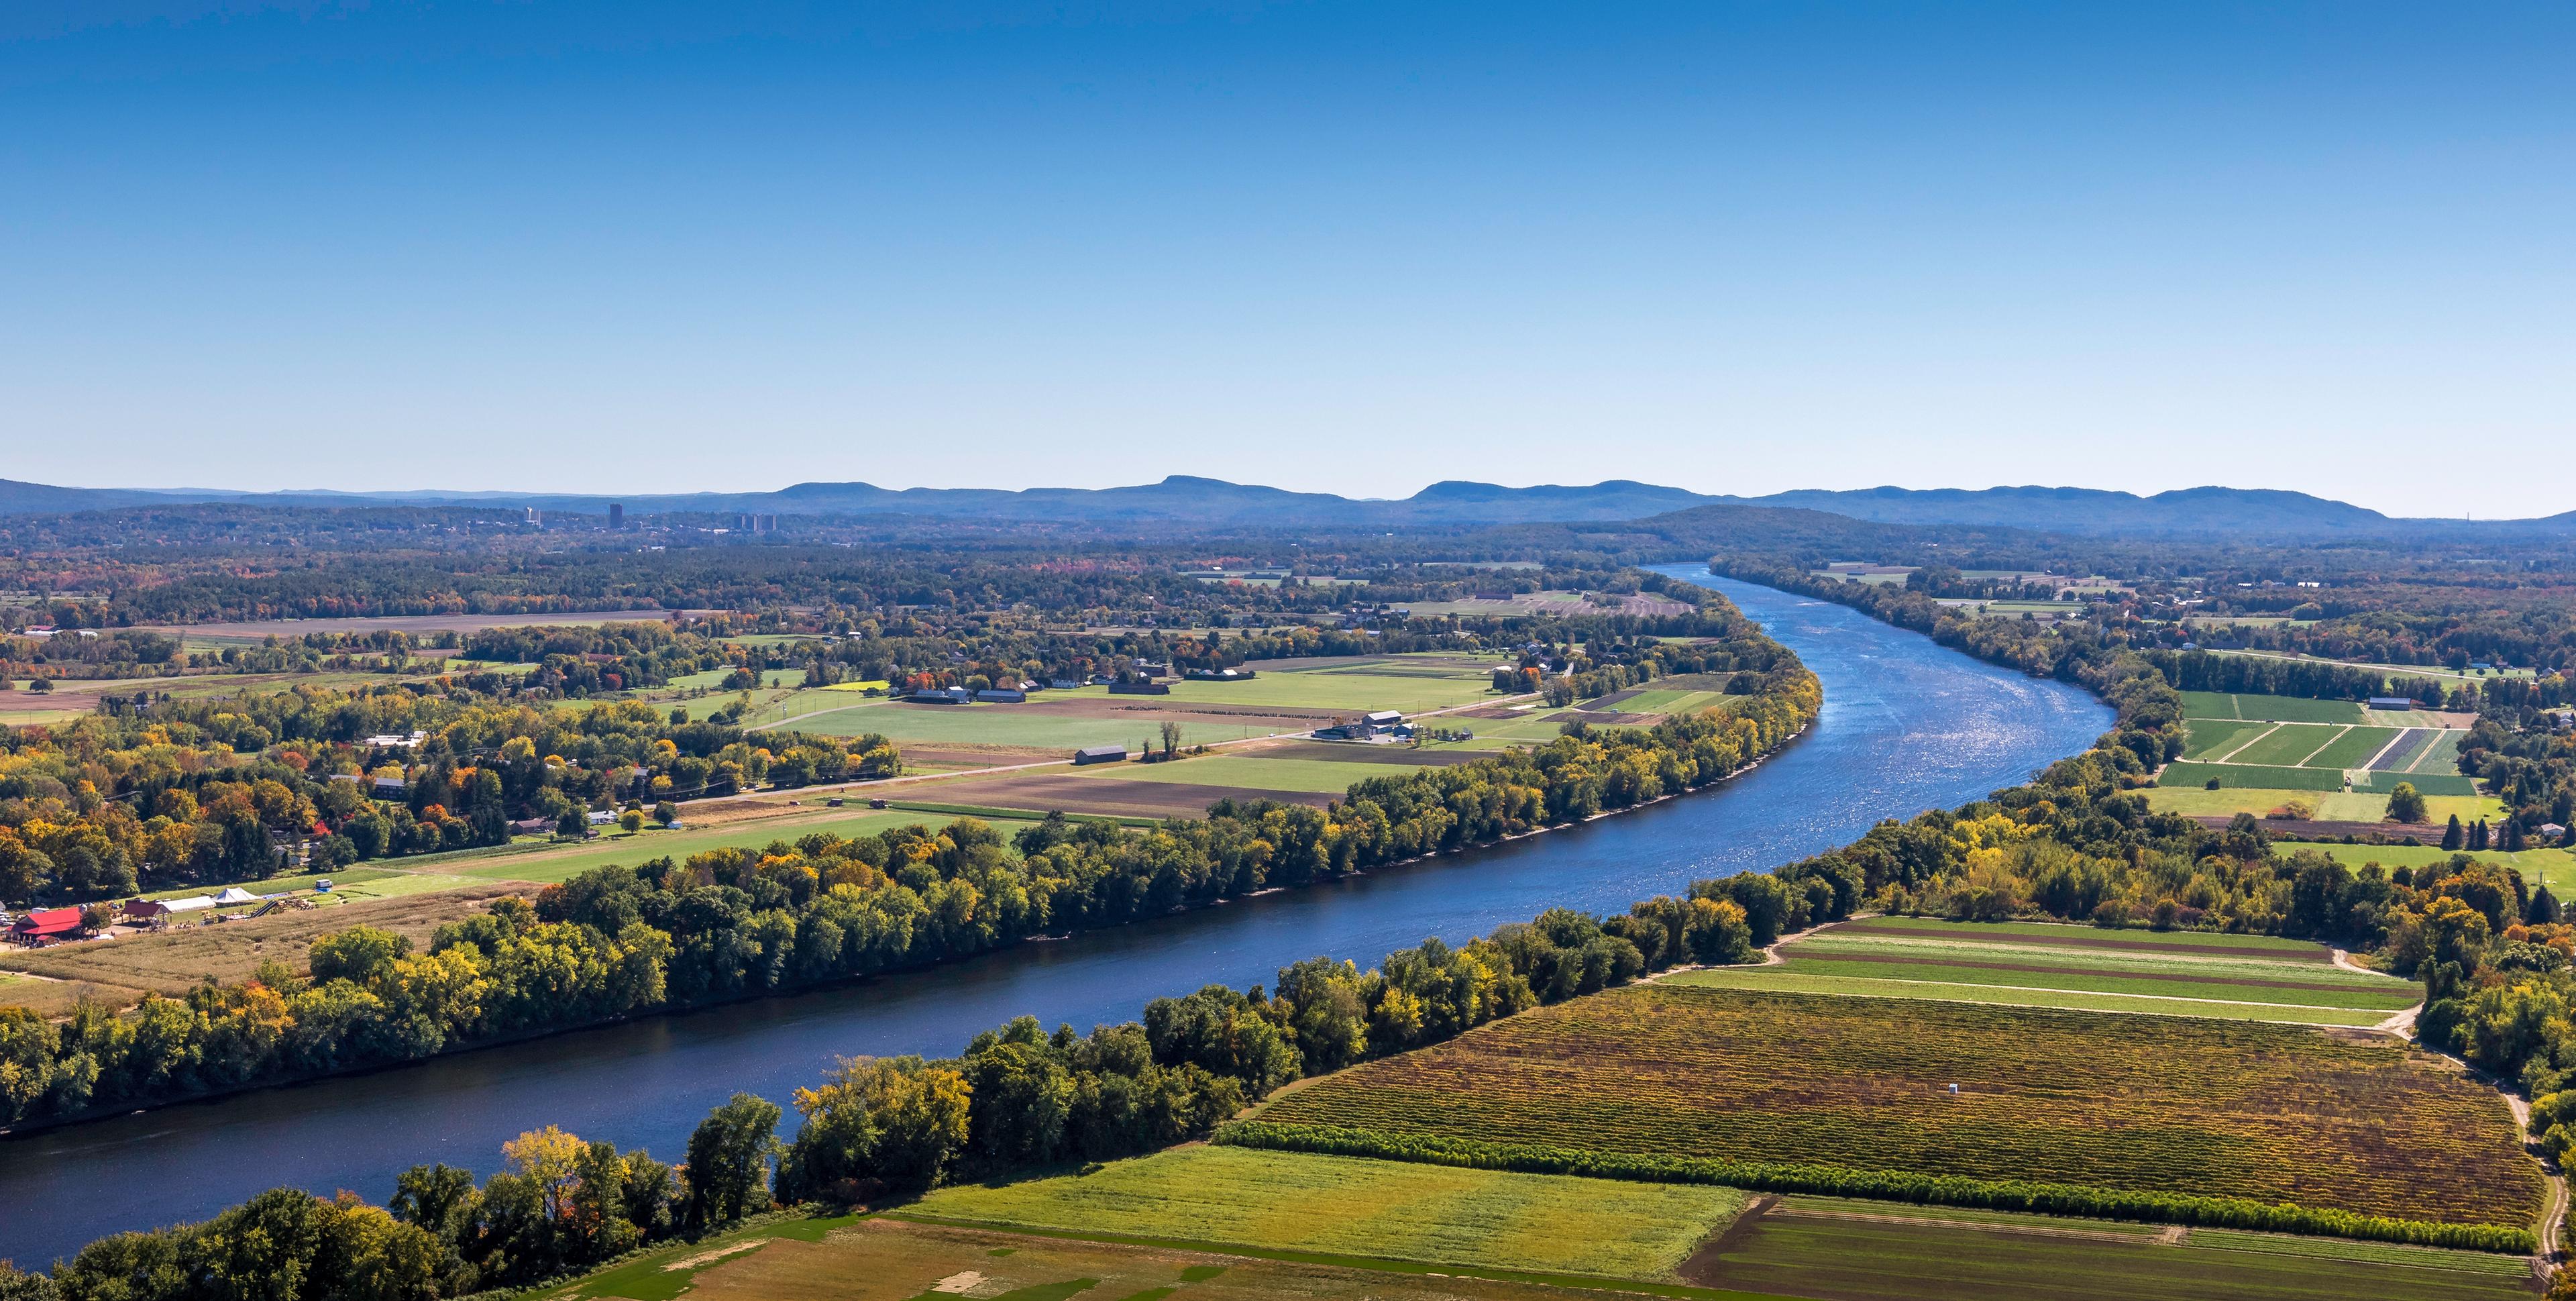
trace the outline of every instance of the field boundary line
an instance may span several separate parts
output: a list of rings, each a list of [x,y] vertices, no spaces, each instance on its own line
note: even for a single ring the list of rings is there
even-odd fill
[[[2212,999],[2178,995],[2147,994],[2013,985],[1998,985],[1959,981],[1917,981],[1896,977],[1857,977],[1808,973],[1802,978],[1812,980],[1874,980],[1936,988],[1982,989],[2034,993],[2047,993],[2112,998],[2125,998],[2164,1002],[2181,1002],[2213,1005],[2280,1008],[2329,1013],[2365,1013],[2380,1010],[2371,1008],[2349,1009],[2298,1003],[2277,1003],[2238,999]],[[1751,971],[1770,964],[1747,964],[1742,966],[1705,968],[1714,971]],[[1851,995],[1862,997],[1882,997],[1877,995]]]
[[[1213,1240],[1176,1239],[1101,1231],[1070,1230],[940,1215],[897,1209],[878,1213],[880,1218],[905,1223],[961,1228],[1048,1239],[1193,1251],[1209,1254],[1427,1277],[1462,1277],[1491,1281],[1524,1283],[1586,1291],[1679,1298],[1685,1301],[1797,1301],[1786,1296],[1581,1274],[1560,1274],[1281,1248],[1271,1248]]]
[[[2402,744],[2419,729],[2407,728],[2399,730],[2382,748],[2367,759],[2360,767],[2365,771],[2377,771],[2377,764],[2393,750]]]
[[[2298,763],[2288,766],[2297,767],[2306,767],[2309,762],[2337,743],[2352,730],[2354,725],[2343,725],[2322,744],[2305,756]]]
[[[2266,738],[2287,724],[2275,721],[2262,731],[2249,738],[2241,744],[2227,750],[2224,755],[2212,755],[2203,762],[2222,764],[2231,763],[2235,755],[2239,754]],[[2243,721],[2263,721],[2261,720],[2239,720]]]

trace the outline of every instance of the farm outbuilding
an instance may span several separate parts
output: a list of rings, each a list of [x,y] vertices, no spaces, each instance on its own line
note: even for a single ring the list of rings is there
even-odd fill
[[[1078,766],[1092,764],[1122,762],[1129,757],[1128,750],[1122,746],[1096,746],[1077,749],[1072,762]]]
[[[2417,701],[2407,697],[2370,697],[2367,702],[2367,707],[2372,710],[2391,711],[2404,711],[2416,708]]]
[[[22,915],[7,928],[6,935],[11,941],[31,946],[39,946],[80,937],[83,932],[83,911],[79,908],[34,909]]]

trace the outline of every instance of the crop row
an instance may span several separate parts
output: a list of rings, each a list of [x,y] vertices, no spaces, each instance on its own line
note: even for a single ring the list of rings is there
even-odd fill
[[[1483,1169],[1644,1181],[1717,1184],[1760,1191],[1805,1193],[2348,1238],[2517,1254],[2536,1251],[2536,1236],[2527,1229],[2392,1218],[2285,1203],[2016,1180],[1994,1180],[1785,1162],[1743,1162],[1694,1157],[1608,1153],[1580,1148],[1387,1133],[1362,1128],[1287,1124],[1252,1119],[1224,1126],[1213,1139],[1220,1144],[1262,1149],[1363,1157]]]
[[[2462,1223],[2523,1223],[2536,1216],[2542,1182],[2518,1147],[2509,1114],[2490,1093],[2388,1046],[2341,1042],[2309,1029],[2217,1021],[1760,992],[1651,987],[1619,991],[1529,1012],[1440,1045],[1362,1066],[1273,1102],[1267,1121],[1737,1163],[1780,1161],[1986,1181],[2026,1179],[2096,1188],[2337,1207],[2355,1214]]]

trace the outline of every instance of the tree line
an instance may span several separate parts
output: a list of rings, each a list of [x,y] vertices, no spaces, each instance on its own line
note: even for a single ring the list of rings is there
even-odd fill
[[[798,841],[590,871],[526,901],[499,900],[488,914],[439,928],[424,953],[389,933],[361,927],[316,940],[309,979],[274,969],[245,984],[202,986],[182,1000],[152,997],[123,1015],[87,1006],[60,1027],[21,1014],[0,1022],[0,1058],[16,1063],[0,1096],[0,1117],[44,1118],[422,1057],[468,1043],[864,975],[979,953],[1036,934],[1121,923],[1276,886],[1302,885],[1413,857],[1495,841],[1717,782],[1776,749],[1811,721],[1821,700],[1813,677],[1799,666],[1776,672],[1770,692],[1651,728],[1605,730],[1472,763],[1359,782],[1331,808],[1223,801],[1205,818],[1138,828],[1052,817],[1008,840],[973,818],[846,839],[817,833]],[[507,798],[513,761],[474,770]]]

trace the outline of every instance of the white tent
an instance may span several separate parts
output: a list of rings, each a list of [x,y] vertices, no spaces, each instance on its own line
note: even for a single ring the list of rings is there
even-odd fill
[[[214,897],[213,902],[217,906],[260,902],[260,897],[236,887],[228,887]]]
[[[217,901],[212,896],[192,896],[161,901],[164,909],[168,912],[180,912],[202,910],[214,907]]]

